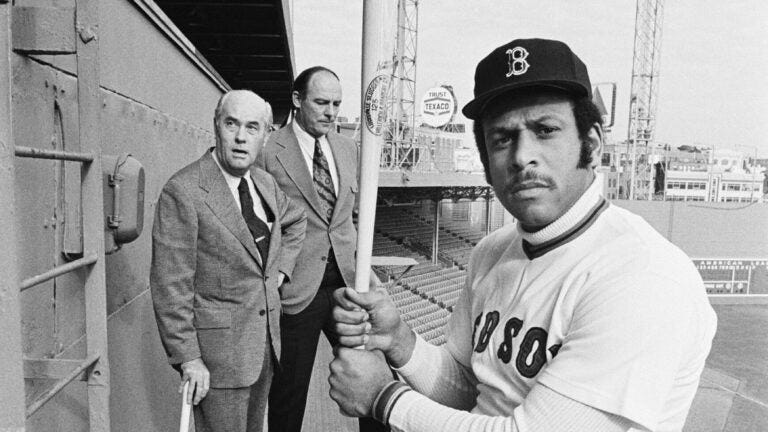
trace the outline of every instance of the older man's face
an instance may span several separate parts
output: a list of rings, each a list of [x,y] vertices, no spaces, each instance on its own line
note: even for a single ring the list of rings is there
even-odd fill
[[[340,106],[342,98],[342,90],[338,79],[326,71],[319,71],[310,78],[305,94],[301,95],[297,92],[293,92],[293,105],[299,109],[296,114],[296,120],[304,131],[316,138],[324,136],[333,128]]]
[[[269,129],[267,122],[268,113],[264,102],[253,94],[244,92],[237,92],[227,96],[222,105],[219,117],[215,121],[217,143],[215,151],[222,166],[227,172],[235,176],[242,176],[251,168],[268,135]]]
[[[567,97],[555,93],[524,94],[514,100],[506,99],[497,103],[505,106],[492,106],[482,118],[485,143],[489,160],[488,167],[495,192],[503,205],[522,225],[528,231],[535,231],[548,225],[564,214],[590,185],[594,177],[592,167],[578,168],[581,144],[571,102]],[[599,145],[595,151],[599,153]]]

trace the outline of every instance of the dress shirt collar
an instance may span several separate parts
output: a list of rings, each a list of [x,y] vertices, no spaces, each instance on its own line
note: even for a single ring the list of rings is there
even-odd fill
[[[295,135],[303,153],[304,153],[307,158],[307,155],[311,161],[314,154],[314,148],[315,138],[307,132],[294,120],[291,124]],[[328,143],[327,137],[324,135],[316,139],[318,139],[321,143],[321,145]]]
[[[224,169],[219,160],[216,152],[214,147],[212,151],[212,155],[214,160],[221,171],[231,191],[238,197],[237,201],[239,202],[239,195],[237,191],[241,178],[245,178],[249,186],[249,190],[253,188],[252,181],[250,177],[250,169],[245,173],[243,177],[238,177],[233,175]]]

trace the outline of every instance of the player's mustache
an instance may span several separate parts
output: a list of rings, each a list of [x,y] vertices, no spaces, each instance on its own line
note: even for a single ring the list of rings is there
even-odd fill
[[[547,187],[551,186],[556,183],[550,176],[536,172],[537,171],[528,170],[526,171],[522,171],[515,175],[512,180],[508,185],[513,188],[517,188],[526,184],[536,183]]]
[[[554,180],[549,176],[530,170],[523,171],[515,175],[508,184],[508,189],[514,192],[530,186],[536,185],[534,186],[550,187],[554,184]]]

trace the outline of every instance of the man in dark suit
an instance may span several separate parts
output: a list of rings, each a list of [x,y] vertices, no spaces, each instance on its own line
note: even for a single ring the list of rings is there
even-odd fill
[[[307,216],[306,237],[297,260],[299,264],[290,280],[281,287],[283,313],[281,320],[282,354],[269,397],[269,432],[285,431],[296,432],[301,430],[308,389],[320,332],[323,331],[332,345],[338,344],[331,322],[332,294],[335,288],[354,285],[356,240],[357,234],[352,220],[357,201],[358,181],[357,173],[358,151],[355,142],[334,132],[335,123],[342,97],[339,79],[333,71],[319,66],[304,70],[294,81],[292,97],[294,121],[272,134],[255,164],[273,175],[282,189],[292,200],[304,204]],[[378,431],[379,423],[368,426],[369,418],[361,422],[361,429]]]
[[[276,360],[280,355],[280,303],[278,287],[291,277],[304,235],[306,217],[302,207],[290,201],[269,174],[251,166],[269,134],[272,119],[271,108],[262,98],[249,91],[238,90],[226,93],[220,100],[214,116],[216,147],[172,176],[160,193],[153,229],[153,250],[150,284],[159,332],[171,364],[182,373],[182,383],[190,381],[189,399],[194,405],[196,431],[262,431],[268,391]]]

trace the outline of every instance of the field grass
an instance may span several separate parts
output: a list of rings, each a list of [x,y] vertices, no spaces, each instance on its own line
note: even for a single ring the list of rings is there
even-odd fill
[[[768,432],[768,331],[768,304],[740,304],[738,305],[714,305],[718,318],[718,328],[704,374],[684,432]]]

